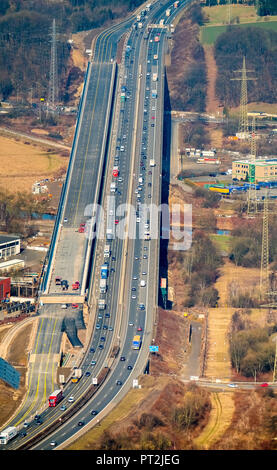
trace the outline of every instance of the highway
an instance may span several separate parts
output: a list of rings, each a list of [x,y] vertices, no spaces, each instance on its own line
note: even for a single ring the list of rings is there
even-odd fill
[[[75,134],[77,145],[72,153],[60,210],[55,241],[44,279],[44,291],[40,298],[43,304],[40,308],[37,335],[34,349],[30,358],[29,388],[24,405],[9,424],[20,425],[45,404],[48,393],[56,388],[55,372],[59,357],[62,325],[65,317],[73,316],[71,308],[62,309],[62,302],[69,302],[78,297],[69,288],[67,292],[60,292],[53,280],[57,275],[67,279],[71,283],[82,278],[91,247],[85,235],[77,231],[87,205],[97,201],[106,205],[110,195],[111,170],[114,165],[118,166],[117,191],[113,194],[114,210],[108,208],[106,217],[110,216],[116,233],[114,239],[110,241],[111,255],[109,262],[108,291],[100,296],[105,300],[106,308],[102,311],[96,308],[99,295],[100,266],[103,261],[103,240],[97,240],[88,286],[84,277],[77,295],[81,297],[87,287],[88,302],[95,317],[91,314],[93,333],[82,362],[83,377],[78,384],[69,384],[65,387],[63,403],[68,410],[61,411],[60,406],[42,411],[42,429],[48,426],[73,407],[91,386],[93,376],[97,378],[103,367],[108,366],[110,371],[105,382],[86,405],[55,432],[33,448],[50,450],[53,439],[58,445],[66,445],[80,430],[78,422],[83,421],[82,432],[92,425],[120,401],[143,371],[146,365],[152,340],[158,292],[159,236],[154,236],[160,224],[154,213],[142,209],[150,203],[160,205],[163,128],[163,93],[164,81],[163,58],[167,29],[155,28],[147,35],[147,24],[158,23],[162,17],[169,25],[177,11],[172,10],[170,18],[165,18],[165,11],[173,2],[157,2],[144,19],[142,29],[133,29],[134,17],[101,33],[96,42],[92,62],[88,69],[87,79]],[[117,78],[117,102],[113,105],[118,112],[113,112],[113,132],[103,151],[103,135],[107,135],[108,106],[102,104],[111,102],[111,77],[115,71],[116,41],[129,29],[128,43],[130,47]],[[17,449],[38,433],[38,426],[32,421],[26,429],[27,436],[15,438],[8,447],[12,449]],[[140,334],[143,344],[140,350],[131,349],[134,334]],[[110,353],[113,346],[119,346],[120,352],[116,358],[111,360]],[[119,103],[119,97],[122,85],[126,87],[126,100]],[[145,235],[145,224],[149,225],[150,241]],[[120,237],[126,224],[129,237]],[[68,403],[68,396],[74,396],[74,402]],[[157,73],[158,80],[153,82],[153,73]],[[151,96],[154,88],[157,92],[157,97]],[[129,208],[125,203],[132,203],[134,210]],[[150,166],[150,160],[155,160],[155,166]],[[102,182],[102,164],[105,177]],[[108,154],[104,163],[107,144]],[[187,2],[180,2],[180,8]],[[158,32],[159,42],[155,41]]]

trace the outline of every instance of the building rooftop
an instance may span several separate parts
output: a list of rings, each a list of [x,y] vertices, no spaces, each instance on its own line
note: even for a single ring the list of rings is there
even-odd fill
[[[277,165],[277,158],[256,158],[255,164],[259,166]],[[243,160],[236,160],[232,162],[234,163],[249,164],[254,163],[249,159],[245,159]]]
[[[20,238],[19,236],[15,235],[4,235],[0,234],[0,245],[6,243],[13,242],[11,241],[19,240]]]

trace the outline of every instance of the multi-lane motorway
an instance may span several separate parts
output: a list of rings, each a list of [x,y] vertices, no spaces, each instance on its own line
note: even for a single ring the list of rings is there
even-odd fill
[[[88,69],[67,177],[62,196],[49,259],[44,278],[36,341],[30,359],[29,384],[25,402],[9,425],[21,425],[44,404],[49,393],[57,387],[55,373],[60,351],[62,323],[73,301],[83,302],[86,293],[90,310],[91,338],[88,342],[81,362],[83,377],[78,383],[65,385],[63,404],[42,412],[40,431],[59,419],[83,396],[104,367],[109,365],[110,371],[102,386],[85,405],[53,433],[32,447],[39,449],[61,448],[75,438],[77,433],[84,432],[120,401],[144,369],[152,342],[158,290],[159,238],[159,218],[146,207],[151,204],[160,205],[163,131],[164,53],[168,31],[165,26],[148,28],[149,24],[160,25],[160,19],[166,27],[187,2],[180,0],[178,9],[173,8],[173,1],[154,2],[141,21],[141,28],[134,16],[101,33],[94,45],[93,60]],[[88,204],[101,203],[104,208],[112,199],[105,216],[113,226],[116,235],[109,241],[111,253],[108,262],[108,289],[106,294],[99,294],[100,265],[104,262],[103,245],[107,240],[98,239],[92,244],[83,233],[77,232],[81,222],[86,222],[85,211]],[[38,425],[32,420],[25,429],[26,436],[18,436],[6,448],[17,449],[38,433]],[[126,33],[122,63],[117,72],[115,62],[118,40]],[[68,280],[69,288],[65,293],[54,281],[57,276]],[[142,341],[140,350],[131,349],[134,334],[140,334]],[[119,355],[111,360],[110,353],[114,345],[119,347]],[[71,284],[77,280],[81,283],[77,293],[72,291]],[[99,310],[97,306],[101,296],[105,302],[105,310]],[[111,176],[114,165],[119,168],[119,176],[115,178]],[[116,181],[117,190],[111,194],[109,184]],[[126,100],[120,100],[122,86],[126,92]],[[127,228],[129,237],[122,237],[123,227]],[[165,12],[170,6],[170,15],[166,17]],[[66,302],[68,309],[61,308]]]

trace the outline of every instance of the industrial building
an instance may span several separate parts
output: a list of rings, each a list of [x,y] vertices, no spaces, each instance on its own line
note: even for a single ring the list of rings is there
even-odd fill
[[[4,299],[8,299],[10,297],[11,283],[11,278],[7,277],[0,277],[0,301],[1,303]]]
[[[0,260],[4,260],[12,256],[16,255],[20,253],[20,238],[16,236],[2,235],[0,235]]]
[[[235,178],[239,180],[246,180],[252,182],[256,181],[257,182],[276,181],[277,177],[277,158],[269,159],[261,158],[257,158],[255,162],[253,162],[250,160],[238,160],[232,162],[232,178]]]

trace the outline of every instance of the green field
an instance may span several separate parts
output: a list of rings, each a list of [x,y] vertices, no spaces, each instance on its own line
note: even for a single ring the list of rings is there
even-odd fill
[[[202,44],[213,44],[220,35],[224,32],[225,32],[228,26],[227,25],[223,25],[221,26],[205,26],[201,27],[200,39]],[[267,22],[254,22],[246,23],[235,25],[235,27],[257,27],[265,29],[269,29],[273,30],[277,32],[277,21],[269,21]]]
[[[230,252],[232,242],[233,238],[231,235],[226,235],[210,234],[210,237],[211,239],[215,244],[219,250],[224,251],[228,253]]]

